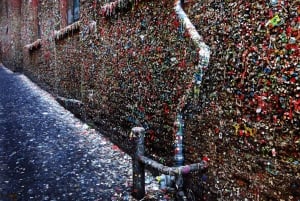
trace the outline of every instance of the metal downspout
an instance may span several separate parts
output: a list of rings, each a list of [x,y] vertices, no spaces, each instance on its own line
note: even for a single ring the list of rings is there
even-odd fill
[[[182,116],[183,109],[187,102],[187,98],[192,91],[193,87],[199,90],[201,86],[203,76],[208,66],[209,61],[210,57],[210,51],[208,46],[203,42],[203,38],[201,37],[196,29],[187,16],[183,9],[181,4],[182,0],[176,0],[174,9],[180,21],[182,21],[184,27],[189,33],[189,35],[197,48],[199,49],[198,56],[199,54],[199,62],[196,68],[196,72],[194,73],[194,77],[189,85],[190,87],[186,91],[179,103],[177,110],[178,114],[174,123],[174,126],[176,130],[176,136],[174,144],[175,148],[175,154],[174,158],[175,166],[180,166],[184,164],[183,147],[184,134],[183,131],[184,124]]]

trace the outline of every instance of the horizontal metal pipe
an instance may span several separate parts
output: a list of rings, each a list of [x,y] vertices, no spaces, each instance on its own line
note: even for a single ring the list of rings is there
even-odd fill
[[[169,167],[162,164],[147,157],[139,155],[139,160],[147,166],[149,166],[165,174],[170,175],[176,175],[187,174],[198,170],[202,170],[206,168],[207,168],[208,165],[206,161],[202,161],[199,163],[195,163],[193,164],[176,167]]]

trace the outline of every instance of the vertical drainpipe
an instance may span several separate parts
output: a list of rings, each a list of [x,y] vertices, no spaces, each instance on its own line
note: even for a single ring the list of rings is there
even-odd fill
[[[182,113],[182,106],[179,110],[174,123],[175,134],[174,149],[175,147],[174,154],[174,165],[177,167],[181,166],[184,164],[183,145],[183,121],[181,111]],[[182,4],[185,2],[181,0],[176,0],[175,6],[176,5],[182,9]],[[183,25],[182,22],[181,25],[183,29],[184,29]],[[178,19],[181,21],[183,20],[182,19]],[[182,105],[181,103],[180,105]],[[176,12],[176,9],[175,10]]]
[[[193,81],[191,82],[191,86],[195,86],[199,91],[201,86],[203,76],[205,72],[208,67],[210,56],[210,51],[209,47],[203,42],[203,38],[199,34],[198,32],[184,11],[182,7],[183,0],[175,0],[175,5],[174,9],[180,21],[182,19],[184,28],[188,31],[191,38],[195,45],[199,50],[198,54],[199,56],[199,63],[196,67],[196,72],[195,72]],[[180,101],[178,109],[177,108],[178,114],[174,124],[175,129],[177,130],[176,133],[174,145],[175,145],[175,154],[174,158],[175,162],[175,166],[183,165],[184,161],[183,150],[183,141],[184,137],[183,132],[183,128],[184,124],[182,116],[182,110],[186,102],[186,100],[190,93],[192,92],[193,88],[189,87],[184,95]]]
[[[174,145],[175,147],[175,151],[174,162],[176,167],[183,166],[184,162],[183,149],[183,128],[184,126],[182,116],[181,114],[178,114],[176,118],[176,120],[174,124],[176,130],[175,137],[175,141]]]

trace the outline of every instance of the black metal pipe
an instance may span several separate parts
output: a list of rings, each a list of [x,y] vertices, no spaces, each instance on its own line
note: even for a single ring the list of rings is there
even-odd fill
[[[163,174],[172,175],[182,175],[199,170],[203,170],[203,169],[207,168],[208,165],[206,161],[202,161],[199,163],[195,163],[193,164],[176,167],[169,167],[162,164],[147,157],[143,156],[140,155],[139,158],[140,161],[147,166],[149,166],[163,173]]]
[[[132,134],[134,137],[136,141],[136,152],[133,159],[133,188],[132,195],[137,199],[142,199],[145,195],[145,165],[139,160],[139,156],[144,155],[145,150],[144,145],[144,141],[145,129],[141,127],[134,127],[132,130]]]

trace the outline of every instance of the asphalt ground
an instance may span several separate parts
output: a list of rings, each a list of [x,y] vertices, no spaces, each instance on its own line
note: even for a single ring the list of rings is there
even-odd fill
[[[132,182],[132,166],[131,157],[125,153],[98,132],[79,120],[71,113],[58,104],[53,96],[42,90],[23,75],[11,72],[0,64],[0,201],[16,200],[21,201],[35,200],[39,201],[46,200],[86,201],[93,200],[134,200],[130,197]]]

